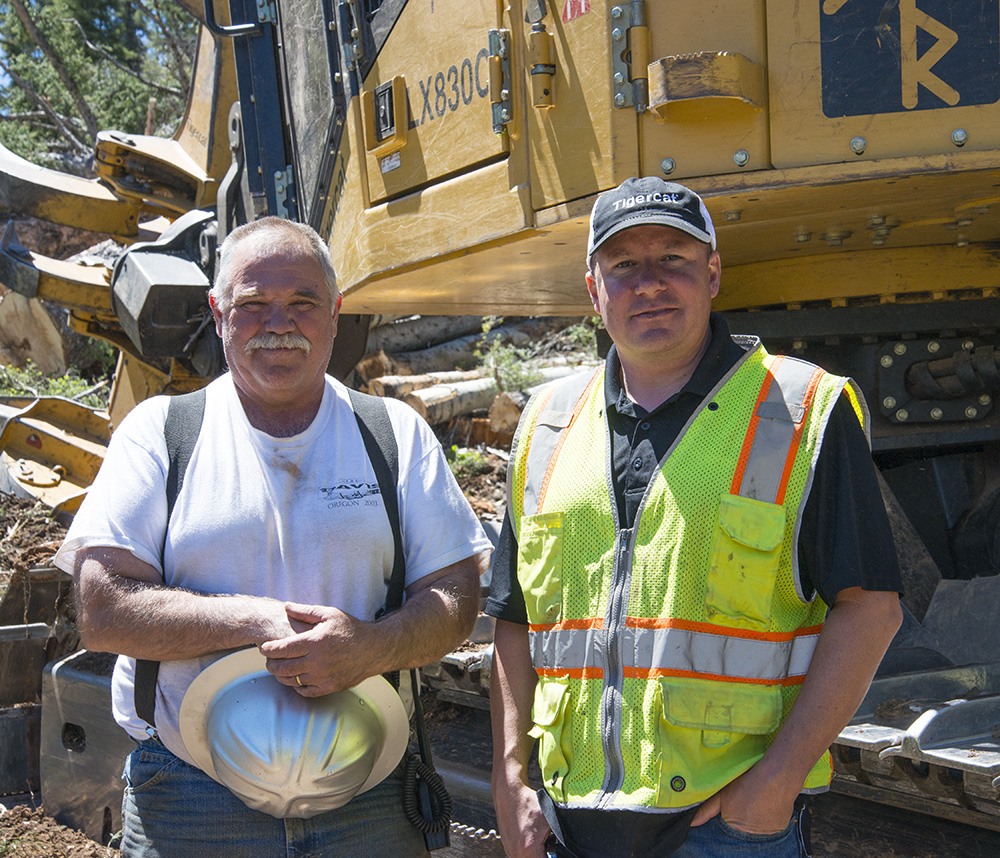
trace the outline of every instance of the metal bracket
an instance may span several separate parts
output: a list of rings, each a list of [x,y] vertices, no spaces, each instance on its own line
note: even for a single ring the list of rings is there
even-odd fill
[[[511,98],[512,80],[510,68],[510,31],[505,29],[491,29],[489,33],[489,64],[490,94],[493,132],[499,135],[503,134],[507,126],[513,119],[513,111]]]
[[[276,171],[274,176],[277,211],[278,216],[291,220],[297,220],[296,212],[297,210],[293,167],[289,164],[284,171]]]
[[[619,108],[633,107],[639,115],[647,111],[649,102],[648,69],[648,31],[646,20],[645,0],[632,0],[612,6],[610,38],[611,48],[614,105]]]
[[[9,289],[30,299],[37,296],[40,276],[32,261],[31,255],[18,241],[13,221],[8,222],[0,239],[0,282]]]
[[[953,395],[949,398],[921,399],[911,394],[907,382],[907,373],[913,365],[940,357],[960,360],[968,354],[966,362],[972,372],[977,356],[987,355],[992,363],[992,348],[976,348],[979,344],[970,339],[942,339],[894,341],[883,345],[876,353],[880,411],[886,419],[895,424],[971,422],[985,419],[993,411],[993,396],[984,390],[978,391],[971,389],[967,395]]]
[[[213,33],[222,37],[248,36],[258,34],[261,30],[259,21],[239,24],[233,24],[226,26],[218,24],[215,17],[213,0],[204,0],[203,6],[205,26]]]

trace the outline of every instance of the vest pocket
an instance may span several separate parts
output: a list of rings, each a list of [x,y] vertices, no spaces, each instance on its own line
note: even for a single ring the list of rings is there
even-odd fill
[[[560,622],[562,615],[562,557],[563,513],[543,513],[522,519],[518,544],[517,575],[522,588],[529,624],[544,624]]]
[[[682,677],[663,677],[658,680],[662,706],[660,717],[660,753],[657,767],[659,806],[677,804],[677,792],[691,796],[690,801],[699,801],[714,792],[757,760],[763,754],[768,737],[779,729],[784,709],[780,687]],[[673,761],[669,768],[664,762],[668,758]]]
[[[546,790],[555,802],[565,801],[564,780],[568,772],[570,753],[570,731],[566,716],[569,694],[568,678],[550,678],[540,677],[535,688],[532,712],[533,727],[529,731],[529,735],[539,740],[538,759]]]
[[[721,499],[718,524],[711,552],[706,594],[707,618],[709,622],[730,627],[757,630],[767,629],[771,619],[771,606],[785,529],[785,511],[783,506],[734,495],[724,495]]]

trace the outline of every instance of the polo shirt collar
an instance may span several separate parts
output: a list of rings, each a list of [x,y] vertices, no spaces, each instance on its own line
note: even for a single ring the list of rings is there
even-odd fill
[[[727,322],[723,317],[713,312],[709,320],[711,337],[706,351],[688,382],[675,394],[651,412],[647,412],[627,396],[622,380],[621,365],[616,348],[613,344],[607,355],[605,371],[605,403],[608,410],[613,408],[621,414],[635,416],[655,413],[684,394],[693,394],[701,399],[707,396],[744,353],[743,348],[732,340]]]

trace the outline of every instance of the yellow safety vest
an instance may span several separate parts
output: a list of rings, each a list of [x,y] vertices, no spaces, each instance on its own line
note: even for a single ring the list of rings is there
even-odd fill
[[[545,787],[554,801],[567,807],[679,809],[702,802],[759,760],[791,708],[808,668],[828,608],[817,596],[808,601],[798,587],[797,530],[829,414],[844,390],[867,433],[868,413],[858,386],[801,360],[768,355],[755,338],[735,337],[747,352],[700,405],[661,462],[645,493],[632,528],[620,528],[613,496],[609,431],[605,413],[603,370],[536,396],[526,410],[514,442],[509,479],[512,522],[518,537],[517,574],[526,604],[532,662],[538,676],[532,715]],[[804,786],[818,792],[828,786],[832,772],[828,753],[814,767]]]

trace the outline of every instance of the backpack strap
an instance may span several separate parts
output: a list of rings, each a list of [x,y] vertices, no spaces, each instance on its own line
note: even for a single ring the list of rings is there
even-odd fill
[[[200,432],[203,420],[207,392],[202,388],[191,393],[171,397],[163,429],[167,449],[168,469],[166,483],[167,509],[167,525],[164,530],[164,543],[171,515],[184,480],[185,473]],[[160,662],[136,658],[134,680],[134,702],[137,715],[151,727],[155,728],[154,714],[156,686]],[[161,569],[163,564],[163,547],[161,547]]]

